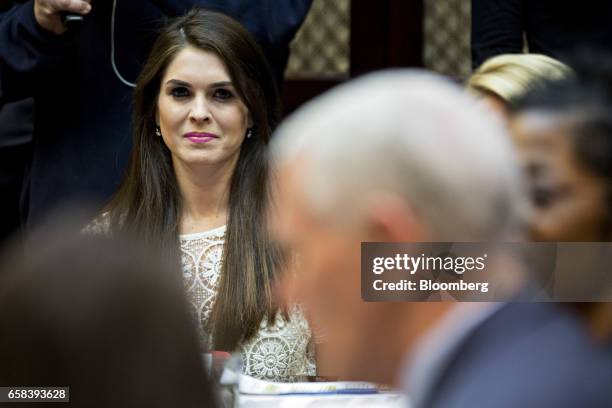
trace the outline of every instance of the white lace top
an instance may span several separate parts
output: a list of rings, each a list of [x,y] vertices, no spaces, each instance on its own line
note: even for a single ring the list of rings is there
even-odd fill
[[[303,380],[306,375],[315,375],[314,358],[310,344],[311,334],[307,323],[300,311],[296,309],[291,312],[289,321],[278,315],[274,325],[269,326],[263,321],[257,334],[240,346],[244,373],[259,378],[274,381],[294,381]],[[191,304],[192,311],[198,322],[200,337],[205,345],[211,347],[211,339],[205,332],[216,296],[220,274],[225,232],[225,226],[202,233],[180,235],[181,259],[185,289]]]
[[[259,378],[272,381],[303,381],[305,376],[312,376],[316,374],[316,369],[310,329],[300,310],[296,308],[290,312],[288,322],[279,314],[271,327],[263,321],[258,332],[250,339],[239,346],[243,364],[243,373]],[[225,226],[202,233],[180,235],[180,248],[185,290],[194,316],[196,320],[201,342],[210,349],[212,339],[205,332],[209,318],[216,296],[220,275],[225,232]],[[84,233],[107,233],[109,228],[108,214],[106,213],[93,221],[84,229]]]

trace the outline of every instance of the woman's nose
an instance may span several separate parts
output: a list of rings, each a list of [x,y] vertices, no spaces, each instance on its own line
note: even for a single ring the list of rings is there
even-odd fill
[[[197,122],[202,122],[210,119],[210,112],[206,101],[204,97],[199,97],[194,99],[192,107],[190,113],[190,120]]]

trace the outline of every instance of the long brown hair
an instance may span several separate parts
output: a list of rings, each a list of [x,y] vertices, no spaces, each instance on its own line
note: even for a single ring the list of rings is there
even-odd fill
[[[163,75],[168,66],[181,50],[188,46],[216,54],[224,64],[239,95],[253,118],[252,137],[244,139],[235,170],[230,182],[228,219],[219,287],[209,324],[215,349],[232,350],[240,343],[256,333],[262,320],[267,317],[273,321],[277,308],[272,295],[272,283],[281,261],[280,253],[270,244],[265,226],[265,210],[269,195],[269,171],[266,157],[268,142],[280,116],[280,102],[272,73],[261,50],[248,32],[237,22],[223,14],[195,8],[184,16],[172,20],[163,30],[156,41],[138,79],[133,98],[133,149],[126,174],[118,191],[106,209],[110,214],[110,231],[127,230],[160,246],[161,250],[178,257],[179,241],[178,237],[182,203],[169,151],[161,138],[155,136],[155,113]]]

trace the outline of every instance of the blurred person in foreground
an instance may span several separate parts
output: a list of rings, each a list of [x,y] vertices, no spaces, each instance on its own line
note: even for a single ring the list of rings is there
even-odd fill
[[[32,238],[37,243],[36,250],[23,255],[17,250],[3,259],[0,277],[0,385],[5,386],[70,387],[70,407],[215,407],[212,390],[204,370],[195,328],[189,315],[180,280],[180,271],[149,249],[123,237],[83,236],[75,234],[62,218],[62,227],[48,226]],[[39,401],[31,406],[48,406]]]
[[[534,210],[531,226],[531,239],[538,241],[586,242],[612,242],[612,68],[611,58],[601,55],[597,60],[589,59],[590,68],[582,63],[577,69],[578,76],[561,81],[547,83],[524,97],[515,107],[511,127],[512,133],[520,153],[530,186],[531,200]],[[612,342],[612,309],[609,303],[580,303],[575,305],[585,317],[595,337],[601,341]],[[609,282],[596,282],[600,290],[611,286]]]
[[[511,141],[500,124],[482,112],[482,107],[457,88],[438,77],[420,72],[399,70],[372,74],[337,88],[302,107],[280,127],[271,147],[273,165],[279,182],[271,226],[276,238],[298,254],[293,273],[286,275],[286,295],[303,303],[314,325],[324,332],[328,358],[340,377],[369,380],[402,386],[413,400],[414,407],[542,407],[609,406],[612,396],[609,385],[612,378],[578,322],[554,304],[534,303],[368,302],[361,300],[360,242],[505,241],[520,237],[525,196]],[[504,266],[503,273],[512,274],[513,263]]]
[[[236,21],[222,14],[201,9],[196,9],[170,22],[160,34],[138,80],[134,95],[134,148],[126,174],[118,191],[103,213],[91,227],[105,233],[128,231],[166,253],[182,265],[185,289],[205,348],[241,353],[244,374],[275,381],[296,381],[314,373],[314,361],[310,352],[310,329],[298,309],[284,313],[274,299],[272,289],[284,258],[277,247],[271,244],[266,227],[265,208],[269,199],[268,142],[279,120],[280,104],[272,73],[261,50],[250,33]]]

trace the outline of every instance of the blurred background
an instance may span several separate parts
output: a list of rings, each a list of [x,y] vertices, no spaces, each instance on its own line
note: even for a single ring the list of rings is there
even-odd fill
[[[471,11],[471,0],[447,0],[443,1],[427,0],[389,0],[385,1],[341,0],[336,1],[314,0],[310,12],[291,45],[291,55],[286,73],[283,96],[286,112],[291,112],[303,102],[345,80],[376,69],[403,66],[425,67],[439,73],[461,80],[467,79],[471,72],[470,41]]]

